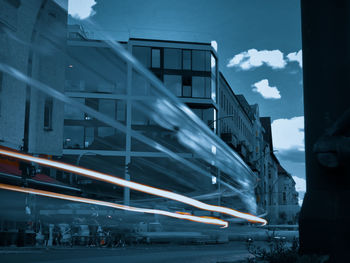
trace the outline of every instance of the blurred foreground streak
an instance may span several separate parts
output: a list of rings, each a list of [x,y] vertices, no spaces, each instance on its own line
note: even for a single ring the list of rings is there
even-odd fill
[[[67,1],[35,0],[28,1],[0,0],[0,80],[4,88],[0,90],[0,148],[6,151],[28,153],[33,156],[82,167],[102,173],[121,176],[124,180],[163,189],[174,195],[178,193],[204,202],[215,209],[199,210],[203,207],[191,207],[191,203],[170,201],[169,196],[159,195],[155,197],[135,189],[92,178],[87,178],[80,173],[58,167],[43,165],[36,161],[23,162],[14,157],[1,157],[1,183],[24,189],[23,194],[0,192],[8,202],[3,203],[1,218],[5,229],[30,230],[37,238],[48,233],[52,244],[53,224],[59,225],[62,229],[78,227],[81,236],[87,238],[86,230],[97,233],[90,226],[130,231],[136,228],[143,228],[147,221],[150,229],[154,225],[170,229],[175,226],[173,221],[166,223],[164,217],[127,214],[86,205],[80,205],[33,195],[31,188],[77,198],[113,203],[121,207],[135,207],[149,211],[163,211],[163,216],[176,210],[178,218],[190,217],[217,222],[225,227],[225,215],[220,219],[212,219],[219,216],[221,205],[242,211],[241,218],[262,223],[267,221],[248,214],[257,214],[257,208],[254,189],[257,183],[257,177],[241,157],[218,137],[217,116],[217,88],[219,77],[216,54],[212,47],[206,44],[181,44],[185,50],[189,45],[198,59],[196,69],[186,70],[185,74],[196,74],[192,77],[182,76],[181,100],[174,95],[180,88],[169,79],[168,88],[153,74],[131,55],[142,51],[142,41],[133,40],[126,43],[117,43],[107,35],[103,35],[97,40],[87,40],[84,31],[67,33]],[[154,68],[158,68],[157,59],[163,56],[158,49],[149,48],[149,55],[137,59],[148,59]],[[202,87],[197,95],[192,97],[192,86]],[[90,21],[91,27],[98,31],[98,27]],[[165,73],[155,70],[155,75]]]
[[[349,86],[350,80],[350,32],[349,24],[350,6],[349,1],[313,1],[306,0],[301,2],[302,11],[303,62],[304,84],[306,167],[307,190],[302,207],[299,225],[300,232],[301,252],[308,254],[315,253],[331,255],[332,262],[349,262],[348,250],[350,231],[350,212],[349,208],[350,182],[350,90]]]

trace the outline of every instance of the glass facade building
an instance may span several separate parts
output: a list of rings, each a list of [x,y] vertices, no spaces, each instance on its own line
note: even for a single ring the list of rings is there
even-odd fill
[[[207,124],[212,124],[217,118],[217,82],[217,57],[213,49],[210,44],[177,42],[173,41],[161,41],[137,39],[131,39],[130,43],[132,47],[132,53],[143,65],[151,70],[164,84],[174,95],[178,97],[192,109],[194,113]]]
[[[89,107],[109,118],[125,126],[124,132],[110,126],[73,107],[64,105],[63,156],[68,157],[68,161],[94,169],[91,162],[86,162],[92,154],[102,160],[115,156],[120,164],[124,163],[124,178],[129,178],[129,173],[133,175],[133,180],[146,184],[151,175],[146,176],[144,170],[152,171],[152,167],[158,167],[152,173],[153,178],[159,178],[152,185],[160,187],[165,185],[182,192],[193,192],[200,185],[206,189],[217,189],[210,179],[203,181],[195,170],[189,168],[179,167],[165,154],[158,151],[146,143],[131,136],[131,131],[137,131],[185,158],[192,157],[191,162],[206,170],[210,168],[191,154],[185,143],[180,143],[181,139],[187,140],[186,136],[179,134],[156,123],[149,111],[146,115],[144,108],[157,103],[161,106],[162,100],[155,92],[149,81],[142,76],[131,66],[123,62],[104,42],[86,39],[81,35],[76,34],[69,39],[67,48],[69,56],[66,66],[65,93],[72,99]],[[185,104],[206,124],[217,133],[215,120],[218,114],[217,97],[218,82],[217,55],[211,44],[180,42],[147,40],[143,39],[131,39],[126,43],[121,43],[135,58],[155,75],[164,85],[167,90],[178,98]],[[187,175],[185,187],[183,179],[174,174],[173,178],[162,182],[162,173],[178,170]],[[105,171],[115,174],[117,170]]]

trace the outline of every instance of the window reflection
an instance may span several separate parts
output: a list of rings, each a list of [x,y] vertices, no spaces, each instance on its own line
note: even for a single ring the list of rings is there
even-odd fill
[[[182,92],[182,96],[185,97],[192,97],[192,77],[190,76],[183,76],[182,79],[182,88],[183,86]]]
[[[182,94],[181,90],[182,84],[182,77],[179,75],[164,75],[164,81],[165,87],[167,87],[173,94],[177,96],[181,96]]]
[[[133,54],[144,66],[148,68],[150,67],[151,55],[151,48],[149,47],[134,46],[133,49]]]
[[[210,78],[208,77],[198,77],[194,76],[193,78],[192,76],[192,97],[201,98],[209,98],[211,97],[210,84]]]
[[[213,108],[191,108],[191,109],[204,123],[208,124],[208,125],[212,124],[216,115],[216,110]],[[211,129],[213,126],[211,125]]]
[[[183,50],[183,69],[186,70],[191,70],[191,50]]]
[[[209,51],[197,50],[192,50],[192,70],[201,71],[210,71],[211,65],[211,61],[210,56],[211,56]]]
[[[176,69],[180,70],[181,68],[181,49],[169,48],[165,48],[164,51],[164,68],[167,69]]]
[[[156,48],[152,48],[152,68],[160,68],[160,49]]]
[[[114,150],[123,149],[125,145],[125,135],[113,128],[112,128],[80,111],[69,106],[70,105],[65,105],[64,128],[64,138],[63,145],[65,149],[87,149],[110,150]],[[109,117],[118,121],[125,122],[126,109],[125,105],[125,101],[121,100],[92,98],[74,98],[74,99],[104,114]]]
[[[68,53],[70,55],[66,64],[66,70],[65,91],[74,92],[92,92],[107,93],[126,94],[126,63],[122,62],[110,49],[99,47],[84,47],[68,46]],[[95,63],[91,63],[92,60]],[[102,67],[98,65],[104,65]]]

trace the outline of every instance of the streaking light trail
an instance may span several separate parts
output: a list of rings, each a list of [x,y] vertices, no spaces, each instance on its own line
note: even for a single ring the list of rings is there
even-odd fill
[[[123,187],[127,187],[131,189],[149,194],[154,195],[173,200],[204,210],[226,214],[235,217],[247,220],[248,221],[256,223],[260,223],[264,225],[268,224],[266,220],[250,214],[241,212],[230,208],[219,206],[214,205],[210,205],[194,199],[187,197],[183,195],[134,182],[125,180],[117,177],[80,167],[68,164],[37,157],[35,157],[25,154],[0,149],[0,154],[6,156],[10,157],[40,164],[44,166],[52,167],[74,173],[91,178],[97,180],[121,186]]]
[[[0,189],[32,194],[71,201],[97,205],[120,209],[135,212],[157,214],[180,219],[188,220],[201,223],[217,225],[222,226],[222,228],[226,228],[228,226],[228,222],[217,218],[211,217],[205,217],[195,216],[188,213],[175,212],[177,213],[162,210],[141,208],[133,207],[92,199],[62,194],[41,190],[34,189],[30,188],[24,188],[0,183]]]

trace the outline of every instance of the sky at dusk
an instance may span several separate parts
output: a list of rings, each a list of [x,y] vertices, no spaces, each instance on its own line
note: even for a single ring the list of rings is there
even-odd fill
[[[270,116],[272,120],[273,142],[277,157],[286,170],[292,174],[301,198],[305,189],[304,128],[303,107],[301,33],[300,0],[283,1],[279,0],[130,0],[126,1],[104,0],[69,0],[69,23],[74,24],[81,23],[88,32],[90,37],[99,38],[99,33],[93,30],[85,23],[85,19],[90,18],[102,28],[104,34],[108,34],[117,40],[127,41],[129,37],[186,41],[207,42],[216,41],[218,46],[219,68],[236,94],[243,94],[251,105],[258,102],[261,116]]]

